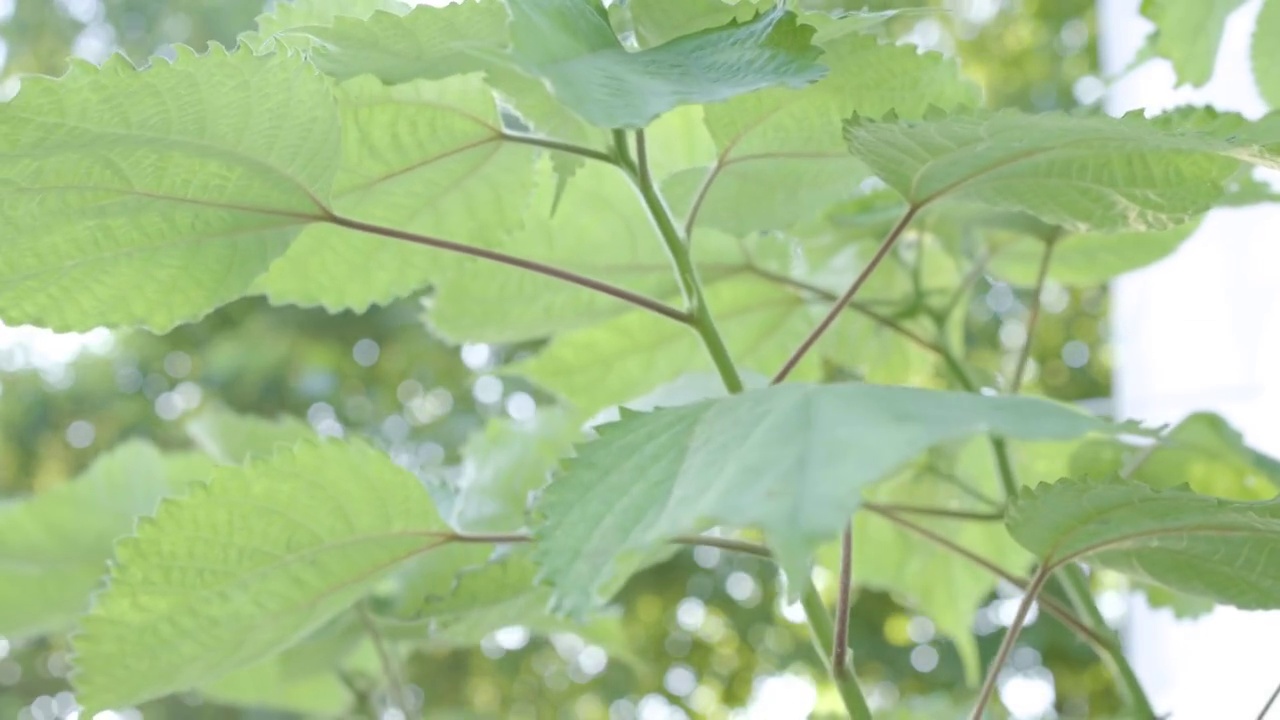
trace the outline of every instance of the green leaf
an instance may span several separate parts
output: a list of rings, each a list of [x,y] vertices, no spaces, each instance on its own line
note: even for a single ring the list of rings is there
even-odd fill
[[[495,98],[477,74],[432,81],[420,81],[387,88],[366,75],[341,85],[338,97],[344,132],[341,166],[334,182],[334,211],[351,218],[473,245],[492,246],[521,225],[533,184],[534,147],[505,142]],[[362,312],[421,289],[433,279],[447,275],[459,260],[456,254],[418,246],[401,240],[372,236],[329,225],[316,225],[305,232],[254,288],[276,302]]]
[[[746,22],[737,22],[683,36],[652,49],[627,52],[612,30],[606,11],[598,0],[507,0],[512,16],[512,42],[517,60],[550,83],[559,99],[590,123],[603,128],[642,128],[663,113],[681,105],[720,101],[751,91],[778,86],[800,88],[820,78],[824,71],[816,61],[821,51],[810,43],[814,29],[799,24],[795,15],[779,6]]]
[[[1029,115],[1008,111],[992,114],[937,117],[921,122],[852,118],[845,127],[851,150],[869,163],[878,175],[918,209],[943,198],[999,209],[1023,211],[1073,231],[1106,230],[1166,230],[1184,224],[1214,205],[1224,193],[1223,183],[1239,169],[1236,158],[1251,152],[1208,132],[1209,128],[1178,129],[1171,121],[1155,122],[1133,115],[1120,119],[1097,116]]]
[[[290,676],[277,656],[249,667],[236,671],[201,689],[201,695],[215,703],[296,713],[311,717],[339,717],[354,701],[352,694],[336,673],[317,674],[296,678]]]
[[[118,543],[108,588],[100,594],[74,639],[74,685],[88,712],[129,705],[174,692],[207,684],[291,646],[362,597],[371,586],[407,560],[431,551],[444,564],[475,546],[441,543],[441,535],[452,531],[438,515],[422,483],[383,454],[360,442],[309,444],[242,467],[220,466],[209,484],[197,486],[187,497],[162,503],[154,518],[140,522],[133,536]]]
[[[1083,481],[1066,479],[1023,492],[1009,510],[1007,525],[1016,540],[1047,563],[1057,564],[1081,559],[1182,592],[1249,609],[1280,608],[1280,502],[1236,502],[1199,495],[1186,488],[1156,489],[1135,481]]]
[[[1280,484],[1280,462],[1255,451],[1244,443],[1242,435],[1220,416],[1210,413],[1196,413],[1189,416],[1168,432],[1158,447],[1143,459],[1131,473],[1131,479],[1159,488],[1171,488],[1187,484],[1196,493],[1235,500],[1260,500],[1274,497]]]
[[[640,47],[649,48],[661,45],[692,31],[699,31],[727,24],[733,21],[742,22],[747,21],[762,11],[760,3],[731,0],[629,0],[624,4],[614,3],[610,8],[611,13],[620,8],[625,10],[631,31]]]
[[[547,519],[537,532],[536,557],[557,592],[557,604],[572,611],[588,608],[598,587],[615,578],[617,564],[677,536],[719,526],[760,528],[789,578],[805,577],[814,547],[836,536],[859,506],[861,489],[890,475],[935,444],[988,432],[1026,439],[1067,439],[1110,428],[1106,423],[1068,407],[1040,399],[999,397],[863,384],[785,384],[721,399],[643,414],[624,412],[621,422],[600,427],[601,438],[582,446],[563,474],[549,486],[537,508]]]
[[[1263,4],[1256,21],[1251,49],[1253,76],[1261,95],[1271,107],[1280,107],[1280,46],[1275,42],[1275,38],[1280,37],[1280,2],[1269,0]]]
[[[384,11],[395,14],[404,14],[411,9],[409,5],[399,0],[292,0],[272,3],[271,11],[260,14],[255,21],[255,30],[242,33],[238,40],[259,52],[275,50],[277,44],[295,50],[321,49],[313,36],[295,32],[300,28],[331,25],[343,18],[367,19],[377,11]]]
[[[522,229],[494,243],[493,248],[592,277],[648,296],[678,303],[680,294],[676,276],[655,229],[628,180],[617,168],[594,162],[580,170],[575,181],[565,189],[554,217],[549,215],[558,184],[548,164],[540,167],[539,186]],[[433,331],[454,341],[507,342],[535,339],[601,322],[635,310],[633,306],[606,295],[539,274],[478,259],[459,258],[450,274],[438,280],[428,316]],[[708,237],[698,256],[705,263],[742,266],[741,247],[731,237]],[[724,269],[708,266],[703,278],[710,281],[727,273]]]
[[[654,387],[686,373],[714,369],[702,343],[691,328],[645,311],[634,311],[603,323],[554,337],[537,355],[504,367],[504,372],[521,375],[563,398],[585,414],[639,397]],[[742,275],[708,285],[705,295],[730,351],[740,368],[770,374],[776,371],[816,323],[808,303],[790,291],[758,277]],[[818,357],[808,357],[792,375],[797,379],[817,379],[822,371]]]
[[[826,78],[803,90],[769,89],[702,108],[712,142],[698,164],[665,179],[663,186],[675,209],[691,226],[708,225],[741,237],[765,230],[780,230],[814,217],[837,202],[862,195],[861,184],[867,174],[866,165],[848,155],[848,147],[840,138],[840,124],[854,112],[878,117],[893,109],[903,117],[918,117],[932,104],[950,107],[977,103],[976,87],[962,78],[955,63],[936,53],[919,53],[914,47],[886,45],[867,35],[848,35],[826,45],[823,60],[831,69]],[[654,147],[662,148],[678,140],[655,134]]]
[[[7,505],[0,512],[0,587],[11,589],[0,596],[0,635],[21,638],[64,629],[89,607],[91,595],[106,573],[115,540],[130,533],[137,518],[152,513],[161,499],[207,477],[213,466],[205,457],[192,453],[164,455],[148,442],[129,441],[101,455],[74,481],[25,500]]]
[[[551,473],[582,435],[579,422],[561,409],[541,409],[530,421],[491,420],[482,433],[472,436],[462,450],[463,459],[460,477],[456,481],[458,492],[450,520],[454,526],[469,532],[517,531],[526,525],[526,513],[530,495],[548,482]]]
[[[176,60],[139,71],[118,55],[99,68],[78,61],[62,79],[28,77],[16,99],[0,107],[0,224],[6,228],[0,246],[0,316],[9,324],[32,323],[59,330],[86,330],[96,326],[141,326],[159,332],[198,318],[219,305],[242,296],[303,227],[323,217],[339,154],[339,126],[328,82],[297,57],[231,53],[215,45],[203,56],[181,47]]]
[[[185,422],[184,429],[196,446],[222,464],[239,464],[256,457],[272,455],[278,448],[295,446],[299,441],[318,438],[315,430],[302,419],[284,416],[273,419],[235,413],[224,406],[213,405],[204,409]]]
[[[461,574],[456,589],[450,596],[421,605],[419,616],[430,624],[430,634],[425,643],[427,648],[447,649],[476,646],[489,634],[504,627],[522,626],[536,636],[569,631],[605,649],[610,655],[638,668],[645,666],[629,645],[620,615],[612,612],[595,613],[583,622],[548,612],[552,589],[536,583],[538,568],[531,560],[527,549]]]
[[[1153,263],[1171,254],[1193,233],[1199,222],[1192,223],[1161,231],[1139,232],[1127,231],[1068,234],[1054,241],[1049,277],[1065,285],[1087,287],[1097,286],[1117,276]],[[1044,242],[1035,238],[1022,237],[997,249],[989,264],[993,274],[1016,285],[1027,287],[1035,285],[1042,256],[1045,250]]]
[[[1194,86],[1201,86],[1210,81],[1227,17],[1243,4],[1244,0],[1198,0],[1192,3],[1181,0],[1143,0],[1142,13],[1156,25],[1155,48],[1156,53],[1171,60],[1180,82]]]
[[[398,84],[420,79],[438,79],[487,69],[496,62],[504,63],[509,44],[507,24],[509,15],[502,3],[495,0],[467,0],[443,6],[419,6],[411,9],[398,3],[398,7],[383,9],[357,17],[338,15],[330,19],[318,18],[283,30],[284,40],[293,46],[292,36],[303,36],[311,47],[310,59],[322,71],[343,81],[365,74],[373,75],[387,84]]]

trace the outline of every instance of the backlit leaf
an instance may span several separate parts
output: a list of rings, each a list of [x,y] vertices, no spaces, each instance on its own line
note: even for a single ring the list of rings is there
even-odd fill
[[[855,112],[879,117],[892,109],[904,117],[918,117],[932,104],[948,108],[977,102],[976,86],[962,79],[955,63],[936,53],[920,53],[912,46],[883,44],[873,37],[853,34],[826,43],[822,60],[831,70],[819,83],[802,90],[769,89],[703,107],[713,152],[698,165],[667,178],[663,185],[676,210],[692,226],[704,224],[741,236],[765,230],[783,229],[815,216],[835,203],[861,194],[860,185],[867,175],[866,165],[850,155],[840,133],[841,123]],[[660,135],[653,142],[660,149],[664,140]]]
[[[601,437],[580,447],[562,475],[550,484],[537,508],[545,517],[534,552],[547,580],[557,589],[557,604],[569,610],[586,609],[603,583],[614,581],[618,561],[641,554],[675,536],[719,526],[760,528],[789,578],[805,577],[814,548],[836,536],[859,505],[862,488],[890,475],[934,445],[987,432],[1028,439],[1068,439],[1109,428],[1108,424],[1074,409],[1038,399],[999,397],[863,384],[785,384],[734,396],[645,414],[624,413],[622,421],[600,427]]]
[[[273,419],[236,413],[222,406],[210,406],[188,419],[184,424],[187,434],[200,449],[219,462],[226,464],[239,464],[254,457],[271,455],[282,447],[287,449],[301,441],[318,437],[314,429],[304,421],[298,418],[284,416]]]
[[[597,325],[558,335],[533,357],[505,367],[506,372],[522,375],[564,399],[586,414],[639,397],[656,386],[687,373],[714,369],[703,344],[691,328],[648,312],[634,311]],[[742,368],[770,374],[777,370],[813,327],[815,321],[809,304],[788,290],[754,276],[738,276],[709,285],[705,295],[735,362]],[[817,379],[821,369],[817,356],[806,358],[792,376],[798,379]]]
[[[655,48],[633,52],[626,50],[614,33],[603,5],[597,0],[507,0],[512,16],[512,39],[516,57],[525,67],[547,79],[560,100],[593,125],[608,128],[639,128],[676,106],[720,101],[755,90],[777,86],[802,87],[820,78],[825,70],[816,62],[821,51],[810,43],[813,29],[799,24],[795,15],[779,6],[742,23],[735,22],[679,37]]]
[[[1251,47],[1253,76],[1261,94],[1271,107],[1280,107],[1280,44],[1275,43],[1275,38],[1280,37],[1280,2],[1269,0],[1263,4],[1256,21]]]
[[[212,682],[289,647],[361,598],[373,585],[405,561],[430,551],[445,564],[455,554],[475,549],[474,545],[440,545],[440,534],[450,532],[419,480],[362,442],[310,444],[243,466],[218,468],[210,484],[196,486],[188,496],[162,503],[154,518],[139,523],[134,535],[118,543],[110,580],[74,638],[74,684],[87,712],[122,706]]]
[[[1080,559],[1182,592],[1249,609],[1280,608],[1280,501],[1237,502],[1196,494],[1187,488],[1159,489],[1134,481],[1083,481],[1066,479],[1023,492],[1010,509],[1007,522],[1011,533],[1018,542],[1050,564]]]
[[[1263,162],[1266,149],[1243,147],[1271,133],[1271,127],[1244,128],[1247,136],[1233,140],[1216,136],[1226,130],[1227,118],[1210,127],[1200,124],[1183,131],[1172,120],[1148,121],[1134,115],[1119,119],[1098,116],[1026,115],[1006,110],[997,114],[936,117],[920,122],[889,119],[876,121],[857,115],[845,125],[851,150],[870,164],[878,175],[918,208],[945,199],[1031,213],[1045,221],[1078,232],[1093,230],[1166,230],[1184,224],[1212,206],[1224,195],[1223,185],[1240,167],[1236,157]]]
[[[131,533],[137,518],[153,513],[162,498],[180,492],[193,482],[208,478],[213,464],[197,453],[163,454],[147,442],[131,441],[101,455],[75,480],[26,500],[9,504],[0,509],[0,588],[0,635],[17,638],[64,629],[89,607],[91,593],[100,586],[116,540]]]
[[[1156,25],[1155,50],[1157,54],[1171,60],[1180,82],[1200,87],[1208,82],[1212,74],[1227,17],[1242,4],[1245,0],[1198,0],[1192,3],[1181,0],[1143,0],[1142,13]]]
[[[344,133],[342,160],[334,186],[334,211],[349,217],[461,243],[485,246],[499,242],[504,234],[520,227],[533,185],[533,147],[504,142],[495,98],[477,74],[432,81],[419,81],[387,88],[366,75],[343,84],[338,95]],[[317,225],[307,230],[255,287],[274,302],[363,311],[421,289],[457,263],[457,255],[396,239],[368,235],[330,225]]]
[[[1156,262],[1174,252],[1190,235],[1199,224],[1192,223],[1161,231],[1141,232],[1125,231],[1069,234],[1056,239],[1050,266],[1049,277],[1065,285],[1089,287],[1099,285],[1114,277]],[[1035,284],[1045,247],[1043,241],[1034,238],[1024,237],[1002,246],[996,251],[989,264],[993,274],[1014,284],[1029,287]]]
[[[215,45],[203,56],[182,48],[173,64],[160,61],[140,72],[118,55],[99,68],[79,62],[62,79],[28,78],[14,101],[0,105],[0,254],[0,318],[10,324],[32,323],[60,330],[86,330],[96,326],[140,326],[163,332],[242,295],[305,226],[323,217],[339,154],[339,125],[328,81],[295,56],[256,56],[245,50],[229,54]]]

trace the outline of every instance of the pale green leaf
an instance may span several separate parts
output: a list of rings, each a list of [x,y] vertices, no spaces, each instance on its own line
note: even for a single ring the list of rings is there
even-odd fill
[[[315,39],[311,36],[290,31],[309,26],[329,26],[343,18],[367,19],[376,12],[381,11],[397,14],[404,14],[412,8],[399,0],[283,0],[272,3],[271,11],[260,14],[255,21],[256,29],[240,34],[239,41],[259,52],[274,50],[278,44],[290,49],[306,50],[316,47]]]
[[[1167,433],[1156,450],[1145,457],[1131,475],[1132,479],[1160,488],[1169,488],[1185,484],[1197,493],[1236,500],[1260,500],[1275,497],[1280,483],[1280,462],[1247,446],[1241,433],[1220,416],[1212,413],[1196,413],[1189,416]]]
[[[1159,489],[1134,481],[1083,481],[1066,479],[1023,492],[1009,510],[1008,527],[1016,540],[1049,564],[1078,560],[1096,564],[1182,592],[1249,609],[1280,608],[1280,501],[1236,502],[1197,494],[1186,488]]]
[[[600,427],[601,437],[584,445],[545,492],[537,508],[546,518],[534,551],[563,608],[577,611],[589,606],[602,583],[615,580],[617,564],[681,534],[699,532],[718,525],[761,529],[781,566],[790,578],[806,577],[814,548],[837,535],[860,504],[861,489],[894,473],[935,444],[989,432],[1025,439],[1068,439],[1110,428],[1106,423],[1072,408],[1039,399],[1000,397],[864,384],[784,384],[727,398],[643,414],[625,413],[620,422]]]
[[[922,122],[887,119],[879,122],[855,115],[845,126],[851,150],[868,162],[878,175],[918,208],[942,199],[974,203],[992,208],[1028,212],[1045,221],[1078,232],[1093,230],[1166,230],[1183,224],[1213,206],[1224,193],[1223,184],[1240,168],[1237,159],[1262,149],[1241,147],[1244,141],[1255,141],[1263,129],[1256,128],[1239,143],[1214,136],[1225,127],[1179,129],[1169,121],[1148,121],[1135,115],[1117,119],[1098,116],[1028,115],[1007,111],[986,115],[937,116]]]
[[[140,522],[133,536],[118,543],[108,587],[99,596],[74,639],[74,685],[88,712],[131,704],[213,682],[296,643],[362,597],[376,583],[407,560],[430,552],[444,563],[476,546],[441,544],[441,534],[452,532],[438,515],[422,483],[382,453],[360,442],[308,444],[241,467],[218,467],[210,484],[196,486],[187,497],[162,503],[154,518]]]
[[[559,99],[590,123],[605,128],[642,128],[661,114],[680,105],[721,101],[744,93],[775,86],[802,87],[822,77],[823,69],[816,61],[821,51],[809,42],[814,29],[798,24],[795,14],[778,6],[743,23],[735,22],[683,36],[654,48],[629,53],[615,35],[603,6],[596,0],[507,0],[512,16],[512,40],[516,58],[528,69],[547,79]]]
[[[854,34],[827,43],[822,60],[831,69],[825,79],[803,90],[769,89],[703,108],[713,150],[701,163],[668,177],[663,186],[676,210],[692,228],[704,224],[741,236],[765,230],[780,230],[816,216],[835,203],[862,195],[860,185],[867,175],[866,165],[850,155],[840,133],[841,123],[853,113],[879,116],[893,109],[902,117],[919,117],[931,104],[947,107],[977,103],[976,87],[962,78],[955,63],[936,53],[918,53],[914,46],[881,44],[875,37]],[[654,140],[656,149],[677,141],[658,136]]]
[[[1199,224],[1194,222],[1166,230],[1144,232],[1124,231],[1069,234],[1055,240],[1048,277],[1064,285],[1086,287],[1101,285],[1112,278],[1153,263],[1171,254],[1188,238]],[[1022,237],[1000,247],[988,263],[992,274],[1016,285],[1027,287],[1035,285],[1045,246],[1043,241],[1029,237]]]
[[[556,336],[536,356],[505,367],[504,372],[521,375],[563,398],[585,414],[639,397],[656,386],[690,372],[714,369],[702,342],[691,328],[651,313],[635,310],[601,324]],[[711,284],[706,291],[707,301],[738,367],[768,374],[776,372],[816,323],[807,303],[791,291],[757,277],[742,275]],[[821,369],[817,356],[810,356],[792,375],[798,379],[818,379]]]
[[[91,595],[106,574],[115,541],[131,532],[137,518],[152,513],[162,498],[178,492],[212,473],[212,463],[195,453],[163,454],[147,442],[131,441],[101,455],[76,480],[25,500],[8,504],[0,512],[0,586],[6,589],[0,596],[0,635],[16,638],[63,630],[88,608]]]
[[[304,421],[298,418],[283,416],[273,419],[236,413],[223,406],[212,404],[186,420],[184,429],[195,445],[211,457],[223,464],[239,464],[254,457],[271,455],[279,449],[291,447],[301,441],[318,437],[314,429]]]
[[[1251,49],[1253,77],[1262,96],[1271,107],[1280,107],[1280,45],[1275,41],[1280,35],[1280,2],[1269,0],[1263,4],[1256,21]]]
[[[300,35],[312,39],[310,57],[320,70],[342,81],[364,74],[371,74],[388,84],[397,84],[419,79],[435,79],[484,70],[496,63],[503,63],[509,44],[507,24],[509,18],[506,8],[498,0],[466,0],[439,7],[420,5],[407,12],[398,9],[380,10],[363,17],[335,16],[331,22],[313,21],[283,31],[285,37]]]
[[[329,718],[342,717],[355,700],[351,692],[336,673],[318,674],[295,678],[289,676],[277,656],[249,667],[236,671],[201,689],[201,694],[213,703],[298,713],[310,718]]]
[[[534,147],[505,142],[495,99],[478,74],[385,87],[367,75],[341,85],[338,99],[344,130],[342,160],[334,186],[333,210],[348,217],[469,245],[489,246],[498,243],[509,232],[520,227],[533,185]],[[458,255],[399,240],[368,235],[330,225],[318,225],[306,230],[255,287],[274,302],[362,311],[420,290],[433,279],[446,275],[458,261]]]
[[[540,409],[533,419],[524,422],[508,419],[491,420],[482,432],[471,437],[464,447],[460,477],[456,480],[457,494],[450,520],[454,526],[469,532],[517,531],[526,525],[526,513],[530,495],[546,484],[561,458],[569,454],[573,444],[581,438],[580,423],[567,413],[557,408]]]
[[[1210,81],[1227,17],[1241,5],[1244,0],[1143,0],[1142,13],[1156,25],[1154,48],[1156,53],[1171,60],[1180,82],[1194,86],[1201,86]]]
[[[637,44],[643,48],[655,47],[689,33],[727,24],[732,21],[745,22],[766,9],[762,3],[732,0],[628,0],[622,4],[615,3],[610,8],[611,16],[617,8],[624,10],[630,31],[634,33]],[[615,29],[621,30],[615,22]]]
[[[496,630],[515,625],[523,626],[533,634],[544,636],[553,633],[573,633],[606,650],[611,657],[620,659],[638,668],[644,666],[628,643],[620,615],[612,612],[595,613],[580,621],[553,614],[549,610],[552,589],[536,582],[538,567],[531,561],[529,552],[525,550],[460,574],[456,590],[448,597],[427,602],[419,608],[419,617],[428,623],[430,630],[425,647],[445,649],[478,646],[481,640]]]
[[[677,304],[680,296],[675,274],[655,228],[626,177],[616,168],[593,162],[580,170],[575,181],[565,188],[554,217],[550,215],[557,182],[550,167],[543,165],[524,229],[492,243],[492,248],[585,275],[654,298]],[[539,338],[610,319],[634,310],[633,306],[606,295],[539,274],[478,259],[460,258],[454,263],[452,273],[438,280],[428,316],[432,329],[448,339],[460,341],[509,342]],[[698,254],[707,269],[703,278],[709,281],[725,275],[725,270],[710,263],[740,268],[742,255],[736,240],[722,236],[708,238]]]
[[[9,324],[33,323],[60,330],[85,330],[99,325],[140,326],[160,332],[202,316],[221,304],[242,296],[303,227],[323,217],[339,154],[339,124],[328,82],[296,56],[256,56],[245,50],[230,54],[215,45],[203,56],[182,48],[173,64],[160,61],[140,72],[118,55],[99,68],[79,62],[62,79],[28,78],[14,101],[0,105],[0,224],[0,316]]]

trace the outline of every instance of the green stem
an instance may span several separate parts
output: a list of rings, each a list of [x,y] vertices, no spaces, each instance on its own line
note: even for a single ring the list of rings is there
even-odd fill
[[[1006,496],[1006,502],[1011,502],[1018,496],[1019,486],[1006,441],[999,437],[991,437],[990,442],[997,464],[999,478]]]
[[[688,308],[691,324],[698,333],[728,392],[734,394],[742,392],[745,387],[707,305],[686,238],[681,235],[664,200],[652,180],[648,165],[647,146],[644,131],[635,132],[635,160],[629,156],[625,134],[620,131],[614,133],[615,154],[639,189],[647,210],[656,226],[675,267]],[[838,668],[829,665],[836,646],[834,627],[811,578],[806,578],[802,598],[814,641],[825,661],[852,720],[871,720],[871,714],[864,696],[848,664]]]
[[[810,580],[803,590],[801,601],[810,629],[810,633],[815,649],[827,667],[835,683],[852,720],[871,720],[872,714],[864,696],[847,664],[840,669],[830,664],[836,649],[835,632],[830,615],[815,586]]]
[[[357,613],[373,645],[382,669],[387,687],[389,703],[408,717],[411,709],[407,694],[401,680],[397,664],[386,645],[382,636],[376,624],[364,604],[360,603],[357,608]]]
[[[1073,562],[1058,569],[1054,576],[1078,615],[1082,617],[1096,632],[1104,637],[1105,641],[1099,649],[1105,663],[1118,683],[1122,695],[1133,709],[1137,720],[1154,720],[1157,716],[1136,674],[1124,654],[1119,640],[1107,625],[1095,603],[1088,580],[1081,569]]]
[[[741,392],[745,387],[726,345],[716,326],[705,298],[687,242],[681,235],[664,200],[652,181],[648,168],[647,147],[643,131],[636,131],[636,159],[632,159],[624,141],[615,148],[619,161],[637,186],[650,216],[657,228],[675,269],[687,307],[689,322],[701,339],[728,391],[733,394]]]
[[[1032,349],[1032,339],[1039,319],[1042,303],[1041,299],[1052,259],[1055,243],[1053,239],[1045,241],[1045,248],[1038,268],[1037,277],[1033,290],[1025,334],[1026,338],[1018,357],[1010,385],[1010,394],[1019,394]]]

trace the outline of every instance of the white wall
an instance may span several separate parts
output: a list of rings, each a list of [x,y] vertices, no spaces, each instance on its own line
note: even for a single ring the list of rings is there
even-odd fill
[[[1257,449],[1280,456],[1280,206],[1214,210],[1197,233],[1170,258],[1114,281],[1111,325],[1115,364],[1115,408],[1121,415],[1171,423],[1200,408],[1224,414]],[[1280,613],[1247,613],[1224,607],[1197,621],[1177,621],[1166,611],[1153,611],[1137,600],[1124,635],[1128,652],[1158,711],[1172,713],[1172,720],[1254,719],[1280,678]],[[1257,117],[1266,109],[1252,82],[1247,50],[1260,1],[1251,0],[1230,18],[1214,77],[1206,88],[1174,90],[1174,71],[1166,61],[1151,61],[1113,86],[1107,110],[1117,113],[1140,107],[1159,109],[1190,102]],[[1127,66],[1152,26],[1138,15],[1139,0],[1098,0],[1103,70],[1112,75]],[[1274,709],[1267,717],[1280,719],[1280,709]]]

